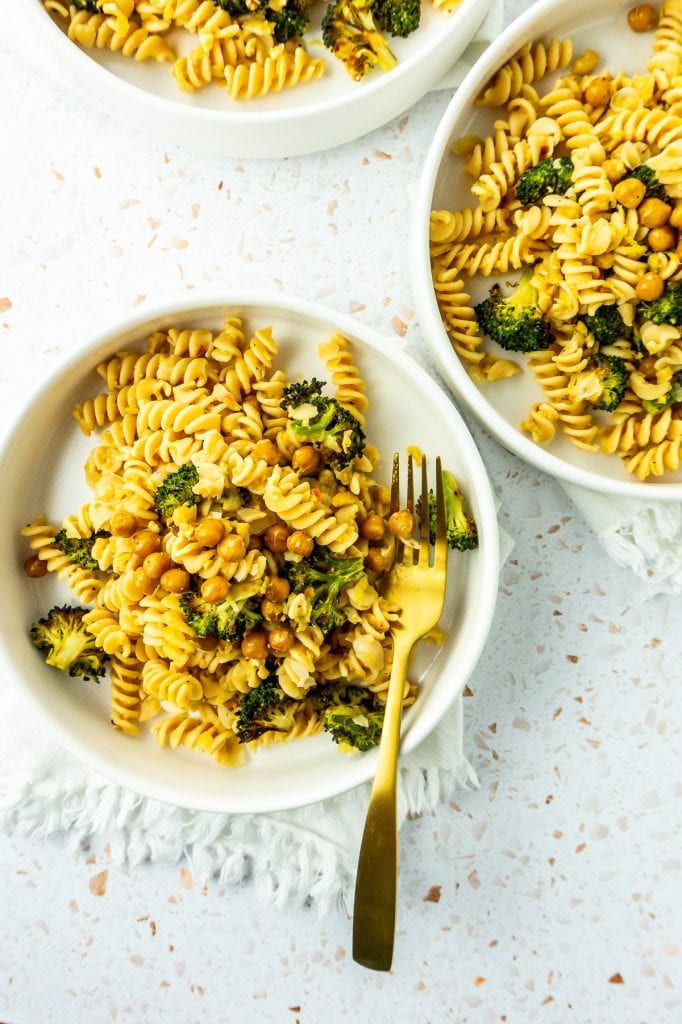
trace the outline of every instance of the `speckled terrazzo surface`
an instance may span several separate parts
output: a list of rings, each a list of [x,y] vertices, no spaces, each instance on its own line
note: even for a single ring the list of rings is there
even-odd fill
[[[477,1024],[676,1024],[682,1020],[680,689],[679,597],[643,603],[643,584],[610,562],[558,485],[508,455],[471,421],[501,504],[500,521],[516,542],[502,573],[495,623],[465,700],[466,747],[482,784],[429,816],[409,822],[402,834],[399,926],[394,971],[386,976],[366,973],[351,961],[349,919],[320,917],[307,907],[278,912],[259,904],[248,882],[236,891],[196,884],[182,866],[117,867],[106,846],[74,850],[69,840],[36,843],[16,836],[0,840],[0,1019],[7,1024],[131,1022],[319,1023],[374,1019],[399,1022]],[[0,274],[0,426],[9,423],[17,397],[70,351],[70,341],[147,302],[206,287],[270,287],[316,299],[374,325],[425,362],[421,332],[413,316],[404,236],[410,189],[449,96],[430,95],[396,121],[341,150],[278,163],[202,159],[147,139],[96,112],[28,67],[21,55],[0,47],[3,159]],[[506,21],[528,5],[518,0],[507,5]]]

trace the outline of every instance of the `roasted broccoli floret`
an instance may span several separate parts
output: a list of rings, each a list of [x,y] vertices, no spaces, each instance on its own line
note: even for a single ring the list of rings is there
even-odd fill
[[[87,11],[93,13],[99,12],[101,8],[100,5],[99,0],[71,0],[77,10]]]
[[[526,267],[514,292],[508,297],[504,297],[498,285],[493,286],[487,299],[475,306],[475,313],[481,330],[489,337],[507,350],[527,352],[549,347],[555,341],[550,327],[543,319],[538,304],[538,293],[532,282],[532,269]]]
[[[214,603],[206,601],[198,594],[193,591],[187,591],[181,594],[179,600],[180,607],[188,623],[200,637],[215,636],[219,639],[237,643],[241,641],[246,631],[262,623],[260,607],[261,583],[244,582],[232,585],[228,595],[223,601]]]
[[[225,11],[233,17],[240,17],[268,7],[269,0],[214,0],[216,6]]]
[[[666,200],[667,196],[665,189],[659,180],[654,170],[646,165],[641,165],[629,171],[626,177],[636,179],[646,186],[645,198],[657,198],[662,200]]]
[[[677,326],[682,324],[682,281],[668,282],[662,295],[657,299],[650,302],[641,302],[637,307],[638,313],[646,319],[656,324],[666,323]]]
[[[198,504],[200,500],[199,496],[193,492],[193,487],[199,482],[199,474],[197,468],[191,463],[187,463],[168,475],[155,492],[155,504],[159,516],[165,520],[170,519],[175,509],[182,505],[192,506]]]
[[[623,398],[627,384],[628,376],[627,366],[621,357],[608,356],[597,356],[594,362],[590,365],[589,370],[595,373],[601,384],[602,388],[600,395],[594,399],[590,399],[590,403],[594,408],[610,412],[617,408]]]
[[[450,548],[462,551],[470,550],[478,546],[478,536],[476,523],[466,512],[464,508],[464,499],[456,479],[451,472],[444,470],[442,473],[447,541]],[[434,490],[430,490],[428,502],[430,537],[431,543],[435,543],[437,518],[436,497]],[[416,512],[421,515],[421,498],[417,503]]]
[[[240,701],[236,717],[235,732],[240,742],[247,742],[258,739],[263,733],[271,731],[282,732],[289,732],[294,724],[295,712],[303,707],[302,703],[287,696],[280,688],[276,677],[270,676],[253,689],[244,694]]]
[[[94,637],[88,630],[83,621],[85,608],[66,606],[54,606],[46,616],[31,626],[30,635],[33,645],[42,652],[47,664],[66,672],[73,677],[77,676],[96,681],[105,674],[105,668],[108,657],[95,643]]]
[[[94,570],[98,569],[98,563],[91,553],[96,538],[111,536],[107,531],[97,531],[89,537],[85,538],[80,537],[76,538],[69,537],[63,528],[55,535],[55,543],[71,562],[85,569]]]
[[[311,689],[307,696],[314,710],[324,715],[324,730],[329,732],[336,743],[347,750],[356,749],[363,752],[378,744],[382,730],[385,706],[371,690],[354,685],[328,684]]]
[[[289,409],[288,429],[296,442],[315,445],[324,460],[337,469],[342,469],[364,450],[365,435],[359,422],[353,414],[335,399],[320,395],[324,383],[314,379],[290,385],[284,389],[282,406]]]
[[[395,36],[406,37],[419,28],[421,9],[421,0],[375,0],[372,8],[375,20],[379,28],[390,33]]]
[[[310,556],[297,562],[287,562],[283,571],[294,593],[309,593],[312,608],[310,620],[311,624],[319,626],[323,633],[328,634],[345,621],[345,613],[337,607],[337,599],[344,588],[360,579],[364,575],[363,559],[359,557],[344,557],[335,555],[323,546],[316,546]]]
[[[671,389],[661,400],[643,400],[642,404],[648,413],[655,414],[677,403],[682,403],[682,371],[673,378]]]
[[[522,174],[516,186],[515,194],[520,203],[525,206],[537,204],[545,196],[549,194],[565,194],[572,185],[573,161],[568,157],[550,157],[529,168]]]
[[[632,332],[624,322],[620,312],[616,305],[601,305],[592,316],[587,314],[580,317],[600,346],[606,346],[613,345],[620,338],[629,338]]]
[[[396,66],[397,61],[382,33],[378,30],[372,14],[373,0],[333,0],[327,8],[322,21],[322,36],[324,45],[345,65],[347,71],[354,80],[360,80],[376,66],[387,72]]]
[[[277,43],[283,43],[292,38],[299,38],[304,34],[310,23],[310,11],[312,4],[312,0],[287,0],[286,4],[280,11],[269,7],[266,11],[266,18],[274,24],[274,38]]]

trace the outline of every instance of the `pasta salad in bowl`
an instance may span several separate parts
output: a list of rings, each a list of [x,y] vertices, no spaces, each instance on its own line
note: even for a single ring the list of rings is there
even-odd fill
[[[485,642],[496,600],[498,535],[492,493],[474,442],[453,406],[421,368],[365,327],[309,303],[258,296],[201,300],[158,310],[106,332],[51,377],[21,415],[2,452],[5,539],[1,561],[16,596],[3,629],[3,657],[12,676],[71,749],[104,775],[147,795],[200,810],[261,811],[297,806],[341,792],[372,776],[391,662],[391,630],[401,613],[382,596],[397,539],[410,542],[412,511],[390,509],[390,469],[394,452],[442,458],[452,501],[451,572],[440,629],[419,646],[405,685],[404,749],[409,750],[428,734],[467,681]]]
[[[27,31],[38,35],[58,65],[57,74],[105,108],[142,128],[205,152],[238,157],[283,157],[329,148],[357,138],[403,112],[438,82],[462,53],[483,21],[492,0],[26,0],[20,15],[27,19]]]
[[[419,314],[443,374],[457,395],[510,450],[557,478],[601,492],[679,501],[682,497],[682,281],[682,0],[637,5],[621,0],[597,10],[586,0],[568,6],[556,0],[541,0],[507,30],[470,73],[445,113],[428,157],[412,224],[413,277]]]

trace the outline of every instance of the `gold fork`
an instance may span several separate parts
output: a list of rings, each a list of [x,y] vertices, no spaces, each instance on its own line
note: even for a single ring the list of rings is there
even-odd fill
[[[426,460],[422,457],[419,538],[418,550],[398,541],[393,566],[389,573],[384,593],[387,600],[401,608],[400,620],[392,627],[393,659],[376,768],[360,850],[356,880],[353,923],[353,957],[356,962],[371,969],[389,971],[392,962],[396,911],[398,846],[396,806],[396,783],[404,684],[409,656],[415,643],[437,624],[442,612],[445,592],[447,549],[441,459],[436,458],[436,534],[434,550],[434,564],[430,566],[429,507]],[[400,481],[399,458],[396,453],[393,462],[390,512],[396,512],[400,506]],[[408,462],[407,487],[407,509],[414,511],[413,463],[410,455]]]

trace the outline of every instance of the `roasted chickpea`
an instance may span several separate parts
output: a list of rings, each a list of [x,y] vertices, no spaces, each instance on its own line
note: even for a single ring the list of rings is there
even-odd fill
[[[360,525],[359,531],[361,536],[368,540],[380,540],[384,537],[386,526],[385,520],[380,516],[376,514],[370,514]]]
[[[137,518],[132,513],[125,511],[115,513],[111,520],[110,528],[113,535],[127,538],[132,536],[137,529],[138,525]]]
[[[639,362],[637,369],[647,378],[654,377],[656,374],[656,357],[652,355],[648,355]]]
[[[214,518],[205,518],[198,521],[195,527],[195,538],[199,544],[208,547],[216,547],[224,537],[225,533],[225,526],[222,520]]]
[[[268,652],[268,646],[267,637],[264,632],[257,630],[253,630],[244,636],[241,643],[241,652],[245,658],[266,659]]]
[[[142,566],[140,566],[134,570],[133,577],[133,582],[142,594],[149,595],[155,592],[157,581],[148,576]]]
[[[165,552],[153,552],[146,556],[143,562],[143,568],[147,576],[153,579],[158,580],[171,567],[171,559]]]
[[[289,551],[295,554],[305,557],[312,552],[314,545],[314,541],[309,535],[302,531],[294,531],[287,539],[286,546]]]
[[[632,31],[639,33],[648,31],[655,27],[657,23],[657,12],[653,5],[649,4],[639,4],[629,10],[627,17],[628,24]]]
[[[246,546],[242,537],[237,534],[227,534],[220,542],[217,546],[217,552],[225,561],[232,562],[236,562],[243,558],[246,552]]]
[[[277,602],[270,600],[266,597],[261,602],[260,608],[264,619],[271,621],[275,621],[282,617],[283,605],[281,602]]]
[[[320,464],[320,456],[316,449],[311,445],[303,445],[295,451],[292,457],[292,467],[298,472],[303,475],[309,475],[315,472],[318,468]]]
[[[223,577],[217,576],[212,578],[203,580],[200,587],[200,593],[202,598],[209,603],[218,603],[224,600],[229,592],[230,588],[230,583]]]
[[[662,278],[656,273],[650,272],[643,275],[639,280],[635,289],[637,297],[644,301],[653,301],[660,297],[664,289],[664,283]]]
[[[273,466],[277,464],[279,460],[279,453],[277,448],[270,440],[262,439],[255,444],[252,453],[253,458],[257,460],[264,460],[269,466]]]
[[[364,558],[364,564],[366,569],[372,572],[382,572],[386,567],[386,556],[377,548],[370,548]]]
[[[265,593],[265,597],[272,602],[283,602],[290,593],[290,585],[287,579],[281,577],[273,576],[268,582]]]
[[[210,634],[205,637],[199,638],[196,641],[197,645],[201,650],[209,652],[215,650],[218,645],[219,639],[214,635]]]
[[[166,590],[171,593],[181,593],[189,589],[190,585],[190,575],[186,570],[180,567],[173,567],[164,572],[159,581],[160,585]]]
[[[273,652],[284,653],[290,650],[293,644],[293,635],[290,629],[286,626],[277,626],[268,633],[268,645]]]
[[[290,532],[288,528],[283,524],[275,524],[267,528],[265,535],[265,545],[271,551],[277,553],[281,553],[287,550],[287,542]]]
[[[676,245],[677,239],[675,232],[669,225],[664,226],[651,229],[647,236],[647,242],[650,249],[656,252],[671,249]]]
[[[410,510],[405,508],[397,511],[390,516],[388,520],[388,528],[393,535],[401,539],[409,538],[412,534],[414,529],[414,515]]]
[[[679,230],[682,230],[682,203],[675,206],[671,213],[669,220],[669,224],[673,227]]]
[[[24,572],[31,578],[36,579],[45,576],[47,572],[47,563],[35,555],[28,558],[24,563]]]
[[[261,550],[263,547],[263,539],[260,535],[252,534],[249,537],[247,547],[248,550]]]
[[[608,179],[612,184],[618,182],[624,177],[626,169],[624,162],[618,158],[612,158],[604,161],[602,167],[607,176]]]
[[[610,81],[603,77],[597,77],[591,81],[585,90],[584,95],[586,102],[595,107],[605,106],[609,101],[611,93],[611,88]]]
[[[672,211],[672,207],[658,198],[652,197],[644,200],[638,209],[638,217],[641,224],[650,228],[660,227],[668,222]]]
[[[620,204],[629,209],[633,209],[639,206],[645,196],[646,190],[646,186],[636,178],[628,177],[616,184],[613,191],[616,199]]]
[[[151,553],[160,551],[162,546],[161,538],[157,534],[150,530],[144,530],[133,536],[132,548],[134,553],[143,558]]]

